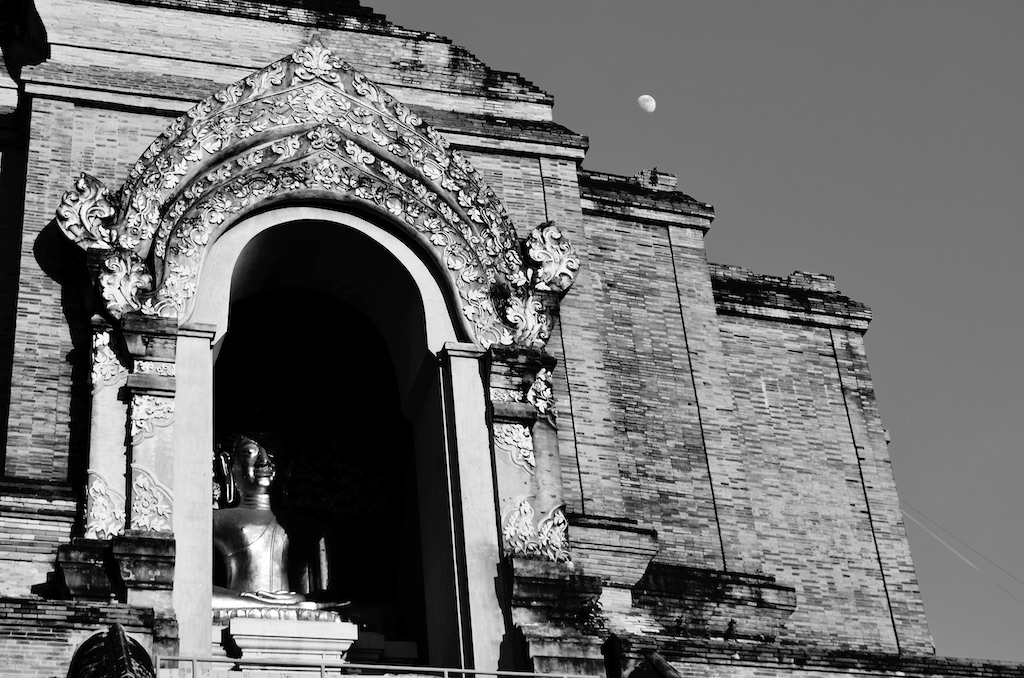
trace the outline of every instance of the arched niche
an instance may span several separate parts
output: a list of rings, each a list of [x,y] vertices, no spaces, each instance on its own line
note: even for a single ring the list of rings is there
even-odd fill
[[[219,432],[215,404],[219,390],[233,388],[214,379],[221,351],[245,345],[246,339],[233,336],[232,310],[247,306],[245,331],[254,331],[253,315],[259,315],[278,345],[263,347],[263,362],[252,369],[270,374],[280,369],[305,369],[309,372],[294,381],[306,390],[290,395],[298,404],[292,411],[292,424],[306,402],[309,428],[336,427],[336,446],[346,447],[345,427],[361,427],[358,444],[369,444],[375,436],[365,428],[400,420],[412,449],[389,458],[407,458],[412,467],[393,469],[396,488],[414,481],[416,504],[404,508],[404,518],[416,517],[415,534],[387,534],[403,524],[379,525],[378,542],[350,543],[352,556],[397,574],[410,575],[382,562],[422,545],[413,574],[423,582],[394,582],[395,587],[420,598],[400,611],[407,626],[421,624],[424,634],[410,639],[425,643],[421,657],[436,665],[459,665],[470,637],[465,624],[472,616],[474,633],[483,639],[491,617],[496,646],[504,632],[492,583],[500,550],[493,526],[452,514],[467,503],[493,507],[494,485],[487,440],[484,390],[477,353],[467,359],[477,378],[451,385],[451,366],[441,360],[448,347],[471,347],[453,320],[452,294],[421,252],[386,226],[356,214],[315,206],[283,206],[243,219],[210,246],[197,286],[195,311],[185,326],[198,336],[178,335],[177,401],[193,405],[175,414],[176,487],[193,487],[204,450],[211,450]],[[179,569],[209,573],[211,510],[206,515],[175,513]],[[472,482],[461,482],[449,462],[459,443],[444,429],[445,418],[453,416],[456,399],[461,407],[476,407],[476,441],[463,444],[462,464],[474,468]],[[362,361],[386,355],[379,378],[394,385],[394,403],[362,403],[363,379],[372,373]],[[174,582],[178,621],[209,619],[209,603],[194,595],[200,582]],[[490,590],[466,591],[467,569],[489,570]],[[456,551],[456,535],[478,554],[490,553],[490,562]],[[275,401],[252,390],[259,379],[237,392],[240,397]],[[346,597],[359,589],[358,582],[347,582],[338,589]],[[256,422],[237,421],[224,424],[254,430]],[[349,365],[355,380],[335,383]],[[356,532],[365,538],[376,528],[363,525]],[[385,346],[359,347],[362,341],[384,342]],[[374,413],[374,407],[393,407],[398,411]],[[350,308],[349,319],[331,315]],[[316,435],[290,436],[308,440]],[[176,506],[184,500],[176,491]]]

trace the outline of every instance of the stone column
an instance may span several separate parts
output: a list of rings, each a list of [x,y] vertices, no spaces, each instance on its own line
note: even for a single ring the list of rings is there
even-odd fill
[[[124,388],[129,414],[129,479],[127,505],[127,528],[124,535],[113,540],[113,551],[125,586],[128,603],[163,610],[171,609],[170,593],[174,572],[173,499],[174,461],[173,429],[176,385],[175,378],[176,320],[134,315],[122,317],[122,332],[134,366]]]
[[[173,517],[173,525],[176,541],[176,570],[173,592],[173,606],[179,626],[180,653],[185,654],[208,654],[212,630],[211,604],[212,592],[212,455],[214,447],[213,418],[213,354],[211,343],[215,330],[213,326],[190,325],[179,329],[177,339],[177,403],[174,415],[174,483],[176,504]]]
[[[442,394],[446,433],[446,449],[452,483],[456,539],[461,560],[458,564],[459,593],[466,663],[478,670],[497,670],[500,648],[506,629],[496,585],[501,557],[498,535],[498,518],[495,503],[495,480],[493,472],[484,381],[484,363],[487,353],[475,345],[450,342],[441,350]]]
[[[58,564],[67,593],[74,598],[94,598],[106,600],[114,593],[113,584],[108,575],[106,563],[111,538],[124,534],[126,514],[126,443],[125,438],[127,406],[119,397],[120,390],[125,385],[129,372],[117,347],[118,334],[98,315],[92,322],[91,379],[92,393],[89,459],[85,498],[83,535],[58,548]]]
[[[490,396],[493,414],[493,435],[503,550],[507,555],[533,557],[563,563],[570,562],[555,422],[556,413],[551,384],[551,372],[555,364],[555,359],[541,351],[526,349],[492,349],[492,363],[490,373]]]
[[[123,533],[125,528],[126,494],[126,468],[125,423],[127,419],[127,405],[119,398],[119,391],[125,385],[129,372],[118,353],[116,343],[118,338],[113,329],[97,316],[93,321],[91,364],[92,400],[88,475],[86,493],[85,538],[104,540]]]

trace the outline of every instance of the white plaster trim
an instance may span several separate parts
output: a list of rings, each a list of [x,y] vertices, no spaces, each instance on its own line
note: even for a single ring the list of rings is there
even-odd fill
[[[271,228],[301,221],[315,221],[333,223],[355,230],[369,237],[396,258],[412,277],[421,295],[425,319],[428,349],[437,354],[446,342],[459,340],[443,289],[431,271],[418,255],[404,241],[373,223],[352,214],[319,207],[282,207],[245,218],[238,222],[209,247],[199,275],[194,308],[190,317],[181,323],[203,323],[215,326],[214,344],[218,343],[227,332],[232,274],[244,248],[254,237]]]

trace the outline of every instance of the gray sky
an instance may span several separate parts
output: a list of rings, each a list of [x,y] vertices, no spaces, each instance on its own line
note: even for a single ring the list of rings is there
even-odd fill
[[[797,269],[834,274],[842,292],[871,306],[875,316],[866,340],[882,417],[892,436],[891,452],[901,498],[1007,571],[1001,571],[915,515],[992,579],[995,583],[909,520],[908,533],[938,654],[1024,660],[1024,602],[1024,548],[1024,501],[1024,353],[1018,348],[1024,328],[1020,260],[1024,252],[1024,2],[875,1],[727,2],[560,0],[506,2],[473,0],[365,0],[401,26],[444,34],[497,69],[519,72],[555,97],[555,120],[592,139],[586,167],[625,175],[654,166],[679,175],[681,190],[715,206],[718,217],[706,239],[711,260],[783,276]],[[646,92],[659,101],[655,114],[643,113],[635,99]]]

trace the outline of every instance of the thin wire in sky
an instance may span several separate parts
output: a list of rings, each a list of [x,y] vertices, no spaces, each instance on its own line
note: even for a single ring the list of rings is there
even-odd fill
[[[1004,586],[989,573],[977,565],[908,512],[901,509],[902,514],[924,530],[937,541],[956,555],[971,567],[1021,605],[1024,606],[1024,600]],[[916,509],[908,504],[906,505],[918,513],[954,538],[962,543],[979,556],[1019,583],[1024,584],[1021,580],[1011,574],[971,547]]]
[[[971,551],[978,556],[1022,586],[1024,586],[1024,581],[1019,578],[1004,568],[973,547],[950,530],[942,525],[926,514],[912,505],[906,500],[900,499],[900,502],[912,510],[920,516]]]

